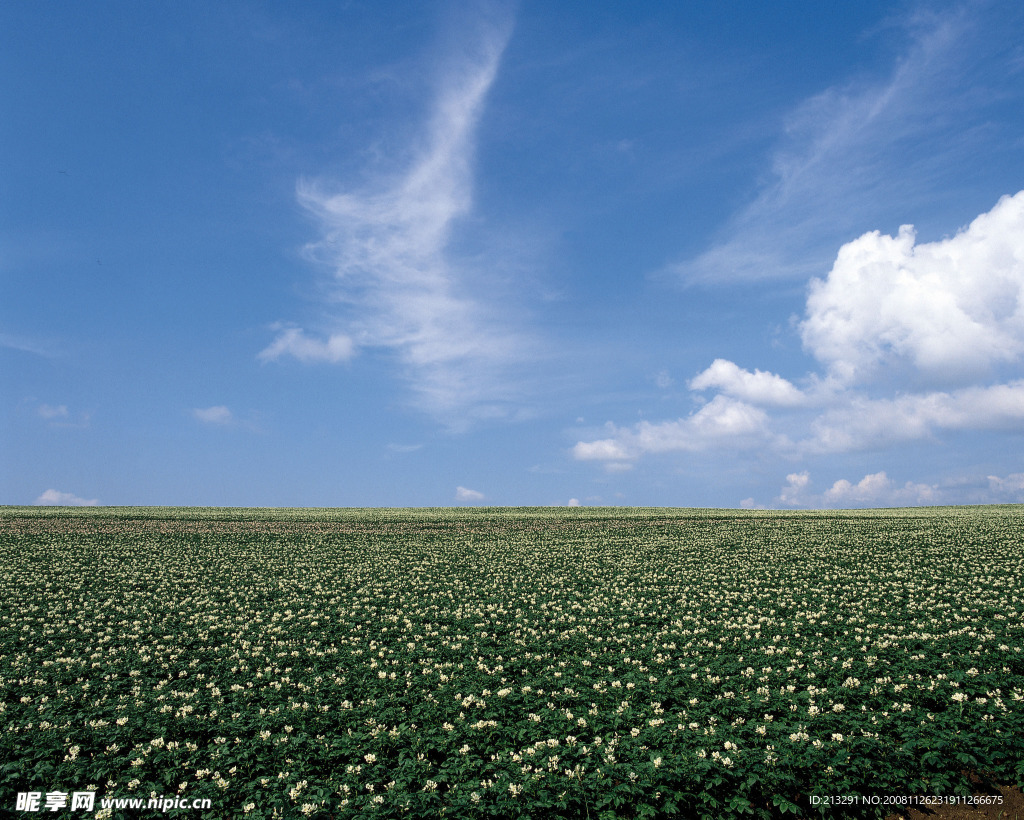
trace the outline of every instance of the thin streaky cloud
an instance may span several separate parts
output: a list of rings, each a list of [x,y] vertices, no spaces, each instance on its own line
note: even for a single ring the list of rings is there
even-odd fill
[[[223,425],[230,424],[234,419],[232,412],[227,406],[221,405],[202,408],[193,409],[192,414],[198,420],[206,424]]]
[[[69,412],[66,405],[55,405],[41,404],[37,409],[38,415],[43,418],[49,420],[69,417]]]
[[[54,358],[57,354],[53,345],[39,340],[16,334],[0,333],[0,347],[28,353],[47,358]]]
[[[934,175],[955,163],[963,121],[952,123],[950,111],[969,105],[956,89],[966,83],[956,52],[971,24],[964,14],[955,13],[908,21],[910,43],[885,80],[875,83],[855,82],[831,87],[804,101],[789,114],[770,162],[769,180],[750,203],[727,221],[713,244],[697,257],[669,267],[686,281],[748,280],[807,276],[818,272],[837,244],[864,231],[877,212],[879,202],[905,202],[916,208],[923,204]],[[913,159],[922,153],[921,144],[928,144],[927,159]]]
[[[319,219],[323,237],[308,248],[312,256],[331,265],[334,275],[333,303],[344,306],[337,319],[352,339],[352,350],[375,349],[393,355],[412,391],[416,406],[457,426],[465,418],[513,415],[509,407],[522,400],[523,386],[513,371],[531,358],[537,347],[527,334],[503,318],[503,306],[473,296],[484,282],[486,272],[463,264],[449,250],[454,226],[471,211],[476,130],[510,33],[510,26],[483,27],[469,51],[453,62],[440,83],[422,143],[410,167],[396,177],[383,176],[355,191],[332,192],[329,184],[302,180],[297,188],[300,202]],[[279,349],[294,353],[294,345],[283,334],[260,356],[274,358]],[[302,337],[304,349],[315,341]]]

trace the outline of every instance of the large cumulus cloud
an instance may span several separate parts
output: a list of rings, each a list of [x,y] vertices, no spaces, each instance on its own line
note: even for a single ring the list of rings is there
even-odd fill
[[[626,428],[608,424],[602,436],[578,442],[573,449],[574,458],[615,464],[631,463],[648,453],[718,449],[748,450],[753,447],[793,459],[857,451],[883,451],[895,445],[968,430],[1018,434],[1024,432],[1024,191],[1000,199],[994,207],[951,236],[932,242],[918,242],[912,225],[903,226],[894,237],[872,230],[842,246],[828,275],[809,282],[804,315],[796,325],[803,347],[819,365],[801,378],[791,380],[769,371],[745,369],[727,359],[717,359],[688,382],[699,408],[678,420],[639,423]],[[904,502],[911,493],[877,477],[869,482],[837,484],[825,501],[880,499],[887,487]]]

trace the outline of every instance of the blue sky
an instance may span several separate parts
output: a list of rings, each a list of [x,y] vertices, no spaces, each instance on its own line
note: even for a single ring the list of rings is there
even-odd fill
[[[5,3],[0,11],[0,401],[0,503],[291,506],[628,505],[801,508],[1024,502],[1024,6],[996,1],[953,3],[335,3]]]

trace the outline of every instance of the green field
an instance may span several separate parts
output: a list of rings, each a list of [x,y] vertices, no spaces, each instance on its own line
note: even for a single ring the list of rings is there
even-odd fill
[[[169,812],[180,817],[519,817],[523,818],[885,816],[894,806],[816,807],[812,796],[967,795],[966,769],[1005,784],[1024,785],[1024,508],[1011,506],[812,513],[590,508],[346,510],[0,507],[0,813],[14,812],[18,793],[96,791],[96,814],[60,810],[47,816],[102,816],[100,797],[209,797],[212,809]],[[113,817],[155,816],[156,811],[115,811]]]

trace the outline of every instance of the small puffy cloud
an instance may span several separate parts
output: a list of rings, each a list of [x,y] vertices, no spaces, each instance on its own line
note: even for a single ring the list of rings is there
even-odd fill
[[[219,405],[203,409],[197,408],[192,411],[193,416],[198,420],[204,423],[221,425],[228,424],[233,421],[233,415],[229,408],[223,405]]]
[[[756,405],[795,406],[804,403],[804,395],[789,381],[773,373],[757,370],[752,373],[725,359],[716,359],[707,369],[689,381],[690,388],[694,390],[716,389],[725,394]]]
[[[579,499],[575,498],[571,498],[566,505],[569,507],[577,507],[581,506]]]
[[[996,499],[1010,500],[1019,502],[1024,500],[1024,473],[1014,473],[1005,477],[993,476],[986,476],[992,497]]]
[[[786,480],[787,482],[781,491],[778,500],[779,502],[788,506],[803,506],[807,505],[807,498],[805,494],[810,481],[809,474],[806,470],[799,473],[794,473],[787,475]]]
[[[826,500],[832,504],[855,503],[863,503],[879,500],[890,492],[893,484],[884,471],[876,473],[864,476],[856,485],[845,479],[837,480],[830,489],[825,492],[824,496]]]
[[[941,503],[939,487],[909,481],[900,487],[882,471],[866,475],[855,483],[845,479],[836,480],[831,487],[822,494],[812,492],[810,475],[808,471],[786,475],[786,483],[775,500],[777,504],[793,507],[814,508],[856,507],[873,506],[879,507],[927,505]]]
[[[484,494],[478,491],[461,486],[456,487],[455,499],[458,501],[471,503],[481,501],[485,498]]]
[[[619,461],[629,459],[631,455],[622,444],[614,439],[611,438],[588,442],[580,441],[573,447],[573,455],[578,460]]]
[[[38,506],[94,506],[98,505],[98,499],[87,500],[70,493],[61,492],[55,489],[46,489],[33,503]]]
[[[866,475],[855,485],[845,479],[837,480],[823,496],[827,506],[861,505],[874,504],[881,506],[908,506],[938,503],[938,489],[933,486],[908,482],[902,487],[897,487],[884,471]]]
[[[842,247],[826,280],[813,279],[807,301],[806,317],[800,327],[804,347],[829,368],[830,374],[847,384],[869,381],[885,366],[911,366],[926,377],[942,380],[975,376],[997,364],[1019,361],[1024,351],[1024,191],[1004,198],[955,236],[936,242],[917,244],[912,226],[903,226],[896,237],[870,232]]]
[[[338,363],[349,359],[355,354],[355,346],[351,338],[344,334],[332,334],[324,341],[307,336],[301,328],[289,327],[280,330],[276,339],[257,355],[261,361],[275,361],[287,355],[306,363],[317,362]]]

